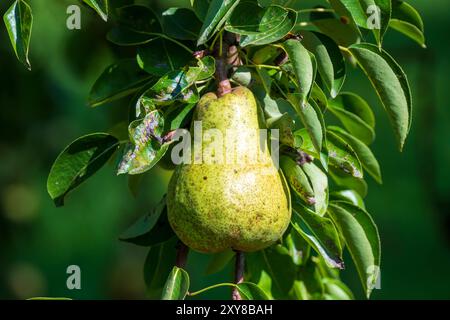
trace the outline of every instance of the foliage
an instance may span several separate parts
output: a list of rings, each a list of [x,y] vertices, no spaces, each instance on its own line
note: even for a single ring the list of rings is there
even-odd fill
[[[106,37],[114,45],[132,48],[133,56],[127,56],[106,68],[93,86],[89,98],[91,107],[106,106],[112,101],[126,97],[130,102],[128,137],[116,137],[107,133],[95,133],[75,139],[56,159],[48,179],[48,192],[57,205],[62,205],[67,194],[94,174],[120,150],[117,174],[145,175],[156,163],[163,162],[172,141],[165,136],[177,128],[189,128],[193,108],[201,95],[215,89],[215,59],[211,56],[199,57],[193,53],[198,50],[211,50],[222,41],[226,31],[240,36],[239,56],[244,65],[233,69],[230,77],[235,84],[244,84],[254,92],[264,112],[267,127],[281,129],[282,169],[293,192],[291,226],[279,243],[265,250],[247,255],[246,282],[237,285],[228,283],[219,284],[191,293],[188,271],[174,265],[174,245],[176,238],[167,222],[165,199],[121,236],[121,240],[149,247],[149,255],[145,265],[145,278],[151,296],[167,299],[181,299],[221,286],[235,287],[246,299],[350,299],[354,296],[339,279],[339,270],[344,268],[343,251],[348,250],[357,270],[362,286],[368,297],[378,278],[381,255],[380,241],[376,225],[367,211],[363,200],[367,192],[365,172],[380,184],[382,180],[380,167],[370,147],[375,138],[375,119],[370,105],[356,93],[342,91],[347,72],[354,72],[357,67],[367,76],[390,120],[398,146],[402,150],[411,126],[412,98],[406,74],[392,56],[383,49],[383,35],[391,29],[400,32],[425,48],[424,28],[419,13],[407,2],[396,0],[329,0],[329,7],[302,8],[302,1],[224,0],[196,0],[180,3],[180,7],[163,8],[155,1],[133,1],[83,0],[111,27]],[[20,62],[30,69],[29,50],[33,20],[32,9],[25,0],[15,0],[4,15],[4,21],[15,53]],[[215,256],[208,270],[213,273],[230,263],[233,254],[226,252]],[[379,28],[372,28],[369,22],[373,4],[379,11]],[[332,121],[340,125],[328,125]]]

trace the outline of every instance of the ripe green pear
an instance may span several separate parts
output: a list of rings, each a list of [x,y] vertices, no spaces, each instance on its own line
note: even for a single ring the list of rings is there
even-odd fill
[[[281,174],[274,165],[267,147],[267,141],[262,142],[265,148],[259,148],[259,139],[245,133],[259,130],[258,108],[252,92],[244,87],[237,87],[231,92],[219,98],[213,93],[208,93],[201,98],[194,113],[194,121],[202,121],[202,130],[215,129],[227,137],[224,149],[229,147],[226,143],[233,140],[235,144],[235,157],[230,161],[226,161],[217,150],[212,150],[213,139],[203,139],[201,145],[204,152],[202,161],[178,165],[169,184],[167,203],[169,221],[174,231],[184,244],[199,252],[212,253],[232,249],[247,252],[255,251],[268,247],[280,239],[288,226],[291,216],[289,191]],[[261,151],[259,160],[255,162],[251,155],[256,150]],[[199,160],[194,149],[192,159]],[[225,151],[225,156],[230,155]]]

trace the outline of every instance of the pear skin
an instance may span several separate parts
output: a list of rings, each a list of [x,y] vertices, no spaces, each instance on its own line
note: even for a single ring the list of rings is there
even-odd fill
[[[249,156],[258,146],[259,139],[252,139],[243,134],[247,130],[257,132],[259,128],[258,109],[255,99],[251,91],[244,87],[237,87],[230,93],[218,98],[213,92],[203,96],[197,105],[194,116],[194,121],[202,121],[202,130],[217,129],[224,135],[231,136],[238,145],[235,149],[235,157],[230,161],[226,161],[214,151],[208,152],[199,163],[184,164],[177,166],[169,184],[167,203],[169,221],[174,231],[184,244],[197,251],[207,253],[219,252],[229,249],[250,252],[266,248],[280,239],[287,228],[291,217],[289,192],[285,185],[284,179],[273,163],[264,140],[265,151],[260,154],[263,161],[252,162]],[[211,140],[202,140],[201,144],[204,150],[211,150]],[[192,160],[197,156],[193,151]],[[224,149],[228,148],[225,142]]]

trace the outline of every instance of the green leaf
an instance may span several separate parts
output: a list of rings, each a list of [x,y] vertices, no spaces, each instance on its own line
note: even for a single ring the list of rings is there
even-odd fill
[[[320,116],[316,111],[316,110],[311,104],[307,104],[303,107],[301,104],[302,97],[297,94],[290,94],[288,97],[289,102],[293,105],[306,129],[314,147],[317,153],[320,154],[324,138],[324,129],[322,125],[321,119],[318,117]]]
[[[162,132],[164,128],[164,119],[160,112],[155,110],[146,115],[143,119],[139,119],[132,122],[129,127],[129,131],[131,143],[128,144],[125,150],[121,161],[118,167],[118,174],[140,174],[149,170],[162,158],[169,148],[170,143],[164,143],[162,140]]]
[[[89,96],[89,104],[94,107],[110,102],[129,95],[139,90],[152,79],[152,76],[141,69],[138,66],[135,59],[124,59],[126,60],[121,60],[107,68],[96,81],[91,90]]]
[[[64,199],[67,194],[99,170],[111,157],[117,149],[119,145],[119,141],[114,137],[106,133],[94,133],[79,138],[73,142],[61,152],[55,161],[50,171],[47,182],[47,191],[57,206],[62,206],[64,203]]]
[[[289,10],[280,6],[270,6],[266,8],[262,8],[253,2],[244,1],[239,4],[229,18],[225,27],[226,31],[241,35],[240,45],[243,47],[250,45],[263,45],[275,42],[281,39],[291,31],[296,22],[296,15],[295,11]]]
[[[394,0],[392,3],[392,17],[389,24],[390,27],[404,34],[410,38],[415,41],[420,45],[425,48],[424,24],[420,15],[415,8],[406,2]]]
[[[356,178],[350,175],[342,170],[338,168],[336,169],[331,165],[328,172],[331,177],[336,184],[341,188],[346,189],[351,189],[357,192],[360,196],[364,198],[367,194],[368,188],[367,184],[364,179],[360,178]]]
[[[285,233],[283,241],[283,246],[287,248],[291,257],[293,262],[298,266],[303,265],[308,261],[310,254],[310,247],[307,241],[301,236],[299,234],[294,228],[290,228],[290,231]]]
[[[326,278],[325,277],[322,281],[324,286],[325,294],[325,299],[328,300],[352,300],[355,298],[350,290],[345,284],[340,281],[336,279]]]
[[[312,187],[314,191],[314,196],[315,202],[314,206],[316,214],[323,216],[327,210],[328,202],[328,179],[326,174],[313,163],[305,163],[302,167],[303,171],[305,172],[308,177]]]
[[[363,28],[372,30],[372,31],[380,48],[383,37],[388,27],[391,14],[391,0],[330,0],[330,3],[339,15],[344,16],[351,17],[358,26]]]
[[[349,143],[340,137],[335,133],[331,131],[327,131],[327,148],[329,157],[330,165],[334,166],[343,172],[356,178],[363,178],[363,173],[361,164],[355,152]]]
[[[343,269],[344,265],[342,258],[342,248],[336,228],[330,219],[317,215],[316,213],[302,205],[293,201],[293,213],[291,223],[295,230],[313,247],[315,251],[321,255],[329,267]]]
[[[255,284],[250,282],[244,282],[237,284],[237,286],[238,290],[244,300],[271,300],[271,299],[268,294],[264,292],[262,288]]]
[[[313,53],[317,61],[317,68],[321,78],[328,90],[328,92],[334,99],[343,86],[346,74],[345,60],[344,59],[337,44],[330,38],[320,33],[306,31],[302,33],[303,38],[302,43],[306,49]]]
[[[174,266],[168,278],[164,287],[162,296],[161,300],[184,300],[185,297],[189,289],[189,276],[187,272],[183,269],[176,266]]]
[[[208,10],[211,0],[199,0],[197,1],[193,1],[192,9],[193,9],[196,15],[202,22],[205,20]]]
[[[180,101],[188,103],[196,103],[199,99],[197,90],[195,86],[196,82],[210,78],[214,74],[215,68],[214,58],[206,57],[201,60],[198,60],[198,65],[195,67],[187,67],[180,70],[171,71],[159,79],[143,96],[152,100],[155,104],[164,105],[170,104],[176,101]]]
[[[7,29],[10,40],[18,60],[26,66],[31,71],[31,66],[28,55],[33,21],[33,17],[31,8],[24,0],[16,0],[11,6],[4,15],[3,19]]]
[[[280,166],[282,169],[287,181],[294,192],[305,202],[309,205],[314,205],[316,201],[314,191],[307,176],[300,165],[299,165],[293,160],[289,157],[285,156],[280,156]]]
[[[193,11],[185,8],[170,8],[162,13],[162,27],[165,34],[176,39],[183,40],[196,40],[200,29],[202,25],[201,21],[197,17]]]
[[[133,46],[146,44],[155,40],[159,38],[159,36],[155,34],[151,33],[147,33],[137,32],[125,27],[116,26],[109,31],[106,36],[107,40],[114,44],[121,46]]]
[[[276,245],[264,250],[252,253],[246,254],[247,268],[247,273],[245,277],[246,280],[257,284],[261,288],[269,295],[271,294],[275,299],[283,299],[287,297],[293,286],[297,271],[296,272],[297,267],[293,262],[288,250],[280,245]]]
[[[324,287],[321,280],[321,276],[318,269],[317,270],[316,265],[313,261],[309,260],[305,265],[300,267],[298,273],[298,277],[295,283],[292,293],[296,299],[301,300],[321,300],[324,292]]]
[[[187,125],[187,120],[192,112],[196,105],[197,104],[191,104],[180,106],[175,104],[170,106],[164,114],[167,131],[172,131],[184,126]]]
[[[157,16],[149,7],[141,5],[127,5],[122,7],[117,10],[117,19],[120,26],[125,27],[133,31],[143,33],[160,33],[162,30]]]
[[[166,200],[165,197],[152,209],[150,213],[140,218],[120,236],[119,240],[142,246],[153,246],[159,244],[168,240],[174,236],[173,232],[168,221],[167,216]]]
[[[169,41],[162,39],[158,39],[146,45],[138,47],[137,56],[137,61],[140,68],[153,75],[162,77],[167,73],[181,68],[187,65],[192,59],[192,55],[185,50],[180,50],[179,46]]]
[[[108,20],[108,0],[83,0],[83,1],[96,11],[103,20],[106,21]]]
[[[370,107],[367,102],[357,95],[352,93],[345,92],[341,94],[334,99],[328,102],[328,108],[341,122],[346,129],[353,135],[368,145],[374,141],[375,137],[375,117]]]
[[[225,251],[218,253],[214,254],[209,262],[207,267],[206,270],[206,274],[209,275],[216,273],[222,270],[226,267],[235,256],[235,253],[231,250],[225,250]]]
[[[314,83],[311,93],[310,101],[312,100],[317,106],[321,111],[323,113],[325,113],[328,108],[328,101],[326,96],[323,91],[317,84],[318,83]]]
[[[329,204],[329,213],[343,236],[347,247],[355,264],[367,297],[369,297],[371,292],[374,287],[379,275],[380,260],[381,254],[380,243],[380,239],[377,228],[373,220],[365,210],[346,202],[336,201]]]
[[[312,55],[298,40],[291,39],[284,42],[282,46],[288,55],[289,59],[292,64],[297,82],[298,88],[295,93],[300,97],[300,101],[299,107],[305,107],[313,85],[315,77],[316,69],[316,63],[314,58]]]
[[[382,179],[381,174],[379,163],[370,149],[370,148],[361,141],[345,131],[338,127],[329,127],[329,129],[335,133],[349,144],[355,152],[363,167],[380,185],[382,183]]]
[[[330,194],[330,198],[333,200],[339,200],[346,201],[365,210],[365,205],[363,199],[359,193],[354,190],[349,189],[345,189],[343,190],[335,191]]]
[[[399,149],[402,150],[411,125],[412,107],[412,99],[409,84],[405,73],[392,57],[383,50],[380,52],[376,46],[369,44],[355,44],[348,48],[368,77],[388,113],[398,141]]]
[[[357,31],[350,25],[342,22],[338,19],[334,18],[321,18],[311,17],[313,25],[317,27],[320,31],[332,39],[338,44],[346,47],[359,41],[359,35]]]
[[[239,0],[212,0],[210,4],[203,24],[198,37],[197,44],[199,46],[206,43],[212,36],[216,32],[223,26],[225,22],[228,17],[233,11],[239,2]]]
[[[178,239],[174,236],[171,240],[151,247],[146,258],[143,271],[144,275],[144,280],[148,290],[149,299],[160,299],[166,280],[168,277],[175,262],[176,256],[176,246]]]

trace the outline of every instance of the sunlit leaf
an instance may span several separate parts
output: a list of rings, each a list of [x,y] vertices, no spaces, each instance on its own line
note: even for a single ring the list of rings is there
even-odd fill
[[[293,214],[291,223],[294,228],[314,249],[318,253],[323,257],[329,267],[343,269],[344,265],[342,258],[342,248],[336,228],[330,219],[318,215],[313,211],[298,203],[293,202]]]
[[[112,156],[119,146],[119,141],[114,137],[106,133],[94,133],[78,138],[62,151],[55,161],[50,171],[47,182],[47,191],[57,206],[62,206],[66,195],[72,190],[98,171]]]
[[[255,3],[243,1],[236,8],[228,20],[225,29],[233,33],[241,35],[240,45],[243,47],[250,45],[262,45],[275,42],[281,39],[289,33],[294,26],[296,21],[296,13],[280,6],[270,6],[266,8],[262,8]]]
[[[210,39],[214,33],[220,29],[224,24],[229,15],[233,12],[233,10],[239,2],[239,0],[212,0],[210,4],[206,15],[200,32],[198,37],[197,44],[199,46],[206,43]]]
[[[18,60],[24,64],[31,71],[31,65],[29,59],[29,49],[33,20],[31,8],[24,0],[16,0],[11,6],[4,15],[3,19],[7,29],[10,40]]]
[[[89,104],[94,107],[113,101],[131,94],[137,91],[152,79],[152,76],[140,68],[134,59],[127,59],[125,60],[120,60],[116,63],[106,68],[106,69],[96,81],[91,90],[89,96]]]
[[[329,212],[345,240],[346,246],[350,253],[358,271],[361,281],[363,287],[368,298],[375,285],[379,275],[380,259],[381,252],[380,249],[380,240],[377,228],[373,220],[367,212],[360,208],[346,202],[331,202],[329,206]]]
[[[380,51],[376,46],[369,44],[356,44],[348,48],[366,74],[371,82],[387,112],[397,138],[399,149],[402,150],[411,125],[412,107],[412,99],[409,84],[405,73],[393,58],[384,51]]]
[[[185,297],[189,289],[190,282],[188,273],[183,269],[175,266],[170,273],[163,290],[162,300],[184,300]]]

